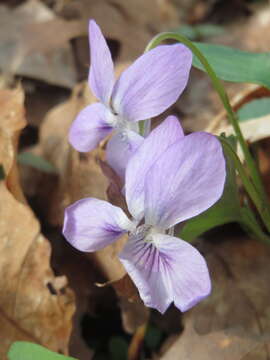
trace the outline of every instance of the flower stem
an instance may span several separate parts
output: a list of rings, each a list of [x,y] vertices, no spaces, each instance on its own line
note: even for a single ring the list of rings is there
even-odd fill
[[[241,209],[241,218],[240,223],[244,229],[248,233],[250,233],[250,236],[260,240],[261,241],[265,243],[270,244],[270,237],[263,232],[254,215],[252,211],[249,207],[245,206]]]
[[[140,121],[139,124],[139,131],[140,135],[144,136],[145,137],[149,135],[151,128],[151,119],[148,119],[144,121]]]
[[[222,143],[223,147],[227,154],[232,160],[237,171],[248,194],[251,199],[256,207],[268,231],[270,232],[270,215],[268,209],[266,205],[268,205],[263,198],[261,198],[260,194],[255,186],[246,173],[245,169],[242,164],[233,148],[231,146],[229,142],[222,136],[220,136],[219,139]]]
[[[248,194],[254,202],[258,210],[263,218],[266,227],[270,232],[270,207],[267,201],[267,196],[262,181],[261,177],[258,171],[257,166],[251,154],[241,131],[236,113],[233,110],[231,106],[226,92],[220,80],[206,58],[202,53],[191,41],[181,34],[172,32],[166,32],[159,34],[150,41],[145,50],[146,51],[150,50],[158,45],[165,40],[172,39],[182,43],[185,45],[195,54],[202,64],[210,77],[213,85],[219,96],[227,112],[227,116],[231,123],[235,132],[237,138],[244,154],[246,162],[252,182],[251,183],[245,173],[245,180],[242,179],[244,185],[246,188],[247,183],[246,179],[248,179],[248,186],[249,190],[253,195]],[[239,160],[236,154],[235,155],[238,160]],[[240,160],[239,162],[242,166]]]

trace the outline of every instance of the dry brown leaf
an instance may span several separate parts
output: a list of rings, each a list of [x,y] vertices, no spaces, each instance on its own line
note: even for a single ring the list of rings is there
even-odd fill
[[[270,150],[269,146],[270,128],[270,115],[260,117],[251,119],[240,123],[241,130],[246,141],[250,144],[257,142],[258,145],[257,150],[257,156],[260,169],[267,194],[270,196],[269,178],[270,174],[270,165],[269,158]],[[239,92],[231,101],[231,104],[234,111],[237,111],[244,105],[255,99],[265,98],[270,96],[270,91],[263,87],[256,85],[248,85],[243,92]],[[217,135],[224,133],[228,136],[235,133],[232,127],[228,122],[225,111],[223,109],[207,128],[206,131],[211,132]],[[237,152],[241,160],[245,159],[239,145],[238,144]]]
[[[125,0],[127,1],[117,0],[113,1],[107,0],[100,0],[95,2],[87,0],[66,2],[60,14],[68,19],[73,18],[80,18],[86,21],[90,18],[94,18],[101,27],[104,34],[108,39],[117,41],[120,46],[118,58],[119,62],[123,62],[133,60],[143,52],[149,40],[157,33],[163,30],[167,30],[178,25],[178,15],[172,0],[150,0],[146,1],[142,0]]]
[[[50,246],[48,242],[40,233],[40,227],[30,208],[26,205],[18,195],[20,186],[14,170],[16,166],[16,145],[19,132],[25,125],[23,102],[24,98],[23,91],[19,88],[14,90],[0,90],[0,104],[4,104],[0,109],[0,144],[5,146],[0,148],[0,161],[4,166],[7,177],[0,184],[1,205],[0,210],[0,249],[1,253],[0,262],[0,344],[0,355],[2,359],[6,359],[6,353],[11,343],[17,340],[26,340],[38,343],[55,351],[66,353],[71,329],[71,320],[74,310],[73,294],[66,285],[66,277],[55,277],[50,267]],[[12,178],[12,186],[9,185]]]
[[[267,89],[257,85],[247,85],[244,90],[240,92],[232,98],[230,102],[232,107],[234,111],[238,111],[243,105],[248,103],[253,100],[270,96],[270,91]],[[257,119],[251,119],[246,122],[240,123],[241,128],[244,134],[246,139],[252,142],[260,140],[269,136],[269,129],[264,135],[264,129],[262,128],[268,129],[267,118],[269,117],[265,116]],[[218,135],[223,132],[229,135],[233,132],[232,128],[228,121],[226,111],[222,110],[213,120],[206,129],[206,131],[211,132]],[[258,120],[259,122],[258,129],[254,126],[254,122]],[[251,123],[249,126],[249,121]]]
[[[214,332],[241,328],[240,334],[243,339],[243,346],[247,340],[253,337],[264,340],[268,337],[269,343],[270,325],[270,309],[269,300],[270,286],[269,282],[270,260],[270,247],[257,241],[246,238],[241,238],[223,239],[219,238],[219,241],[213,244],[209,243],[201,243],[201,249],[205,255],[210,271],[213,288],[211,295],[186,315],[191,319],[193,325],[198,334],[206,336]],[[267,360],[269,357],[269,345],[264,345],[246,355],[245,360]],[[219,352],[217,356],[211,358],[223,359]],[[239,343],[239,351],[242,349]],[[235,360],[232,356],[231,360]]]
[[[102,0],[98,2],[85,1],[67,2],[63,7],[61,14],[68,19],[57,17],[41,0],[30,0],[14,9],[10,9],[4,5],[0,6],[0,19],[1,23],[0,46],[2,50],[0,57],[0,67],[8,74],[17,74],[42,80],[52,84],[71,88],[75,85],[79,70],[77,66],[87,69],[89,65],[88,48],[88,41],[76,42],[77,38],[83,39],[88,37],[88,18],[94,18],[100,25],[106,37],[117,41],[120,46],[119,58],[121,62],[133,59],[142,53],[147,43],[154,34],[165,28],[171,28],[177,26],[177,16],[174,7],[170,1],[151,0],[147,2],[141,0],[135,2],[131,0],[123,2],[118,0],[113,2]],[[74,46],[75,54],[71,46],[70,40],[75,40]],[[84,56],[83,62],[79,57]]]
[[[1,24],[0,43],[0,67],[7,75],[12,74],[17,74],[46,81],[52,84],[70,88],[74,86],[76,82],[76,69],[71,47],[69,40],[74,37],[80,35],[82,31],[87,32],[85,25],[78,21],[67,24],[64,20],[56,18],[55,14],[42,2],[38,0],[30,0],[13,9],[3,5],[0,6],[0,20]]]
[[[240,26],[234,26],[234,36],[230,36],[238,41],[241,48],[251,51],[262,52],[269,51],[269,46],[270,36],[268,31],[270,24],[270,11],[269,4],[262,3],[262,6],[258,7],[251,17],[246,22],[242,22]]]
[[[24,115],[24,109],[22,105],[24,101],[24,95],[21,88],[18,88],[13,91],[7,90],[2,90],[0,100],[0,135],[1,139],[0,144],[0,163],[3,167],[6,177],[6,187],[12,192],[16,199],[25,202],[25,199],[18,182],[18,176],[16,162],[16,152],[20,130],[21,129],[26,126],[26,121]]]
[[[185,330],[166,353],[161,358],[161,360],[208,360],[218,359],[219,360],[243,360],[246,355],[267,340],[258,336],[248,336],[241,331],[234,330],[220,331],[212,332],[206,335],[200,335],[194,330],[191,320],[186,325]]]
[[[249,143],[253,143],[266,138],[269,138],[270,134],[270,115],[266,115],[259,118],[251,119],[245,122],[243,122],[240,126],[244,137]],[[234,134],[234,130],[233,132],[232,126],[228,126],[221,132],[225,132],[227,135]]]
[[[40,233],[39,225],[29,208],[15,200],[13,196],[9,193],[4,184],[1,184],[0,189],[1,198],[5,206],[1,206],[0,215],[0,246],[1,250],[0,271],[2,281],[0,285],[1,289],[0,306],[1,346],[0,350],[1,358],[5,356],[7,350],[13,341],[22,340],[33,341],[55,351],[66,353],[71,329],[71,320],[74,310],[73,295],[66,286],[66,279],[60,287],[56,284],[61,279],[54,277],[49,265],[50,257],[50,247],[48,242]]]
[[[267,139],[270,137],[270,115],[260,117],[247,120],[249,121],[240,122],[240,127],[245,140],[250,144]],[[257,85],[248,85],[244,91],[239,93],[231,100],[231,104],[234,111],[237,111],[244,105],[255,99],[270,97],[270,91],[267,89]],[[226,111],[222,110],[206,129],[206,131],[211,132],[217,135],[224,133],[228,136],[232,134],[235,134],[232,126],[230,125],[226,116]],[[268,184],[269,176],[269,161],[267,158],[269,154],[267,143],[266,144],[266,150],[261,141],[258,151],[258,157],[261,171],[264,177],[265,186],[269,188]],[[244,159],[240,146],[238,146],[237,151],[240,159]]]

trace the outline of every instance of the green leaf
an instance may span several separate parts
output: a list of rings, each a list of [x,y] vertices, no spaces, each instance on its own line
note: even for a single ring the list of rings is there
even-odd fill
[[[18,341],[19,342],[14,342],[11,346],[8,353],[8,359],[11,360],[77,360],[74,358],[70,357],[59,354],[51,351],[39,345],[32,343],[28,342]]]
[[[194,43],[207,59],[219,78],[223,80],[234,82],[254,83],[259,84],[267,88],[270,88],[270,52],[264,53],[253,53],[219,45],[195,42]],[[193,62],[194,67],[204,71],[206,71],[198,59],[194,55]]]
[[[199,25],[194,25],[192,26],[188,25],[184,25],[173,31],[179,33],[185,36],[191,40],[196,40],[194,39],[209,37],[213,36],[217,36],[223,34],[225,31],[224,27],[218,25],[210,24],[201,24]]]
[[[248,120],[261,117],[270,114],[270,98],[268,97],[263,97],[265,98],[261,98],[253,100],[248,103],[244,104],[237,112],[238,116],[240,122],[244,122]]]
[[[18,162],[24,165],[28,165],[44,172],[49,173],[57,173],[57,171],[55,167],[49,162],[42,157],[27,151],[23,152],[18,155]]]
[[[201,214],[193,218],[186,222],[179,235],[179,237],[190,242],[203,233],[217,226],[232,222],[241,222],[241,211],[236,180],[236,174],[235,169],[232,162],[225,152],[226,164],[226,181],[223,194],[220,200],[210,208]]]

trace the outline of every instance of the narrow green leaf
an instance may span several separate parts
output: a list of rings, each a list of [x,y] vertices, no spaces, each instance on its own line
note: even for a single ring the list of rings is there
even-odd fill
[[[241,211],[236,180],[236,174],[235,169],[231,160],[227,157],[225,152],[227,170],[226,181],[223,194],[220,200],[210,208],[201,214],[193,218],[186,222],[180,233],[179,237],[190,242],[203,233],[217,226],[232,222],[241,222]]]
[[[248,120],[261,117],[270,114],[270,98],[268,97],[263,97],[265,98],[261,98],[253,100],[248,103],[244,104],[238,111],[238,117],[240,122],[244,122]]]
[[[59,354],[51,351],[39,345],[32,343],[28,342],[18,341],[19,342],[14,342],[11,346],[8,353],[8,359],[11,360],[77,360],[74,358],[70,357]]]
[[[23,152],[18,155],[18,162],[24,165],[28,165],[44,172],[49,173],[57,173],[57,171],[55,167],[49,162],[42,157],[27,151]]]
[[[223,80],[234,82],[254,83],[259,84],[267,88],[270,88],[270,52],[262,53],[253,53],[219,45],[195,42],[194,43],[207,59],[219,78]],[[193,64],[198,69],[206,71],[198,59],[194,55]]]

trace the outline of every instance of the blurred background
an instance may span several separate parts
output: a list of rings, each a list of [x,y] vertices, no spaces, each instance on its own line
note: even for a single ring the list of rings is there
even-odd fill
[[[7,199],[2,213],[10,213],[8,226],[17,228],[18,232],[9,248],[3,243],[0,248],[4,259],[0,264],[0,275],[8,281],[0,285],[0,341],[3,356],[12,341],[21,339],[39,343],[55,351],[67,353],[81,360],[189,359],[194,360],[226,359],[235,360],[269,359],[267,346],[250,357],[246,355],[258,345],[258,339],[244,336],[224,338],[223,329],[241,326],[258,334],[264,326],[270,331],[270,322],[260,323],[258,317],[265,304],[255,310],[248,295],[244,294],[232,279],[236,276],[255,273],[252,269],[241,267],[226,269],[227,260],[232,262],[231,254],[261,255],[256,271],[262,267],[261,284],[266,291],[264,301],[269,299],[269,285],[265,285],[268,262],[264,248],[249,246],[239,249],[227,241],[217,254],[215,238],[242,236],[241,231],[233,224],[209,234],[210,244],[198,241],[197,245],[209,258],[211,271],[219,276],[212,281],[223,284],[206,305],[200,305],[185,318],[172,306],[164,316],[143,306],[117,259],[117,245],[93,254],[83,254],[71,248],[61,236],[64,208],[75,200],[88,196],[107,199],[108,179],[103,175],[98,158],[102,156],[102,147],[88,154],[79,154],[68,145],[67,138],[68,128],[80,109],[95,100],[86,83],[89,69],[88,19],[93,18],[99,24],[106,38],[115,62],[115,68],[118,75],[143,52],[150,39],[161,31],[177,30],[192,40],[226,45],[244,50],[259,52],[269,51],[270,37],[270,2],[263,0],[0,0],[0,118],[6,116],[5,109],[18,112],[26,121],[16,139],[18,156],[18,176],[13,177],[8,187],[19,203],[13,204]],[[207,75],[193,68],[187,89],[170,112],[179,116],[187,133],[206,129],[223,109]],[[245,93],[249,85],[226,83],[226,89],[231,97]],[[217,352],[232,342],[240,352],[232,350],[228,358]],[[32,247],[40,235],[43,249],[33,252]],[[17,212],[22,203],[27,208],[29,220],[26,225],[24,212]],[[197,333],[192,333],[194,323],[199,335],[213,334],[206,340],[197,339]],[[210,342],[214,343],[219,350],[207,349],[207,355],[202,355]],[[28,272],[23,281],[18,279],[23,268]],[[179,339],[184,342],[184,349],[175,347]],[[13,321],[9,325],[1,311]],[[11,233],[1,224],[2,233]],[[188,357],[189,351],[194,352],[193,357]],[[228,301],[233,292],[234,298]]]

